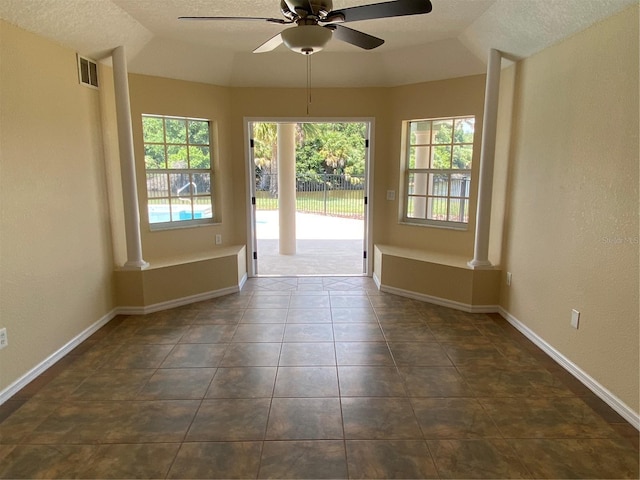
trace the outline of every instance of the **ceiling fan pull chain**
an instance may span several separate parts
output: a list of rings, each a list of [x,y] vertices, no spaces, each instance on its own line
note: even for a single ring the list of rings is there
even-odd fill
[[[307,54],[309,55],[306,55],[307,61],[307,115],[308,117],[310,113],[311,95],[311,55]]]

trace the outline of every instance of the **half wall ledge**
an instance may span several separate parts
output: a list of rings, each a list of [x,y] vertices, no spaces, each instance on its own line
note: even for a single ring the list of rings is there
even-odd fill
[[[381,291],[391,293],[472,313],[498,312],[499,292],[501,270],[497,268],[487,269],[473,269],[467,263],[469,258],[453,255],[441,254],[406,248],[383,245],[374,245],[374,280]]]
[[[176,307],[240,291],[247,277],[246,266],[246,247],[241,245],[216,249],[202,254],[150,262],[150,266],[143,270],[116,269],[115,278],[118,312],[125,314],[145,314]]]

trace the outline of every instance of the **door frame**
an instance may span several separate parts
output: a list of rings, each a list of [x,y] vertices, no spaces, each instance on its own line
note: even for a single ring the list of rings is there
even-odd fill
[[[374,205],[372,194],[373,190],[375,147],[375,118],[371,117],[264,117],[243,117],[245,155],[245,174],[247,190],[246,203],[247,251],[246,256],[248,277],[255,277],[259,274],[256,271],[257,261],[254,256],[257,251],[256,220],[256,206],[252,201],[255,197],[255,183],[253,149],[251,143],[251,125],[256,122],[277,123],[363,123],[367,125],[368,148],[365,148],[365,190],[364,195],[366,200],[364,208],[364,239],[363,246],[367,257],[363,259],[364,265],[364,276],[372,277],[373,273],[373,226],[371,221]]]

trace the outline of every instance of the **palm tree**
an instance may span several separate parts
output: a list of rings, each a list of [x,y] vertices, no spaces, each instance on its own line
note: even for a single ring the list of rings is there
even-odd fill
[[[266,173],[271,174],[270,179],[274,178],[273,175],[277,175],[277,123],[257,122],[253,124],[254,154],[254,158],[256,173],[256,182],[264,182],[262,175]],[[277,194],[277,182],[271,181],[269,185],[269,189],[274,198]]]

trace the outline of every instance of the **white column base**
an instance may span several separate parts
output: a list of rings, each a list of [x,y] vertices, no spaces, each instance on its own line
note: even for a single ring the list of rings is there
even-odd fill
[[[492,263],[490,261],[486,260],[478,260],[474,259],[468,262],[467,261],[467,265],[473,269],[493,269],[494,267]]]
[[[137,270],[143,270],[149,267],[150,264],[143,260],[139,260],[141,261],[127,261],[121,268],[121,270],[130,270],[128,271]]]

